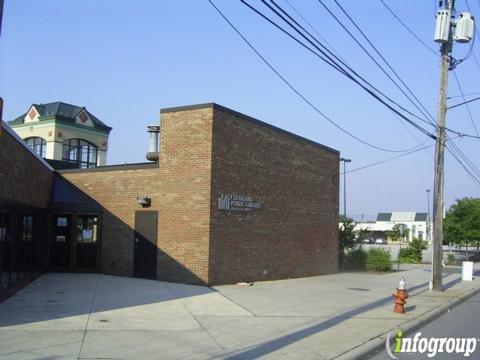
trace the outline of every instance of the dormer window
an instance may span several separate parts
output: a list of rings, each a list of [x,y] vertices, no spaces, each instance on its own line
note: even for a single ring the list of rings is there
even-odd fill
[[[78,139],[68,139],[63,144],[63,155],[62,160],[71,162],[77,164],[78,168],[88,168],[97,166],[97,147],[89,142],[84,140]]]
[[[40,137],[29,137],[24,140],[29,147],[39,156],[43,158],[45,157],[46,153],[46,140]]]

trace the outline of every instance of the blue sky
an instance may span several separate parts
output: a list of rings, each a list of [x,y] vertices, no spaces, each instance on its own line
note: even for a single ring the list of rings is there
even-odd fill
[[[0,92],[6,101],[4,116],[8,121],[25,112],[31,103],[62,101],[85,107],[113,128],[110,139],[108,163],[143,162],[147,148],[146,125],[158,122],[160,108],[213,101],[336,149],[353,161],[347,167],[352,170],[397,155],[372,149],[347,136],[322,118],[292,92],[245,44],[205,0],[144,0],[134,1],[112,0],[6,0],[0,49]],[[264,56],[319,109],[358,137],[377,146],[400,150],[409,149],[423,142],[432,143],[423,133],[404,123],[351,82],[337,73],[261,19],[238,1],[215,0],[216,4]],[[433,148],[347,175],[348,213],[357,217],[385,211],[427,211],[426,189],[433,187]],[[436,114],[439,71],[439,59],[412,37],[387,11],[379,0],[365,2],[349,0],[341,3],[432,114]],[[289,0],[354,69],[408,109],[416,110],[315,0]],[[439,49],[433,41],[435,1],[385,1],[431,48]],[[479,189],[456,161],[447,154],[446,165],[446,207],[457,198],[479,195]],[[480,69],[471,57],[457,67],[456,72],[465,93],[479,92]],[[450,111],[446,120],[449,127],[474,135],[474,130],[465,107]],[[479,139],[457,140],[458,145],[476,166],[480,166],[478,159]],[[460,59],[468,52],[469,45],[455,44],[453,56]],[[449,96],[461,94],[451,73]],[[479,118],[480,101],[469,106],[475,121]],[[479,1],[468,0],[473,12],[480,13]],[[332,0],[325,3],[337,14],[342,15]],[[457,11],[468,10],[464,1],[457,1]],[[480,40],[474,44],[474,52],[480,60]],[[279,4],[291,10],[285,0],[278,0]],[[249,0],[253,5],[263,6],[259,0]],[[453,98],[450,103],[462,102],[462,98]]]

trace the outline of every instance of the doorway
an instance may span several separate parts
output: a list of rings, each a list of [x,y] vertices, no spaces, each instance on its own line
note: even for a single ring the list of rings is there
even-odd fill
[[[71,223],[72,219],[71,215],[65,215],[54,215],[52,218],[52,232],[49,243],[50,243],[49,250],[50,257],[49,266],[54,269],[62,269],[66,270],[70,268],[71,260]]]
[[[100,216],[96,214],[71,213],[69,214],[52,214],[51,230],[49,236],[49,269],[57,271],[69,271],[92,272],[99,271],[100,266],[99,261],[100,238],[99,221]]]
[[[143,278],[154,279],[156,278],[157,254],[157,237],[158,215],[158,211],[135,211],[135,218],[134,249],[134,276]]]
[[[76,270],[87,271],[94,271],[97,267],[98,241],[98,216],[94,215],[78,215],[76,220],[77,222],[76,231],[75,264]]]

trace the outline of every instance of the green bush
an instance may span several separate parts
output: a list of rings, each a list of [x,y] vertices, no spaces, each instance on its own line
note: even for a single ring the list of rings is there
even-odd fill
[[[399,254],[398,252],[398,257],[401,263],[416,263],[418,262],[417,257],[410,247],[406,247],[408,248],[404,248],[400,249]]]
[[[353,249],[346,254],[345,259],[345,269],[348,270],[364,270],[366,269],[367,257],[367,252],[360,247],[359,248]]]
[[[451,265],[456,264],[457,262],[457,261],[454,254],[448,254],[448,258],[447,263]]]
[[[384,249],[378,248],[371,248],[367,254],[366,269],[369,271],[390,271],[392,266],[391,256],[390,252]]]
[[[421,263],[423,259],[422,252],[423,250],[427,249],[427,242],[423,241],[419,239],[413,239],[406,248],[401,248],[398,255],[400,262],[406,263]]]

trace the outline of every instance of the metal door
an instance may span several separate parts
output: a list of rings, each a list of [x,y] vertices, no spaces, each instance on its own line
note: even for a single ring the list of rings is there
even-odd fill
[[[158,215],[158,211],[135,211],[134,256],[134,276],[137,277],[153,279],[156,278],[157,254],[157,235]]]

